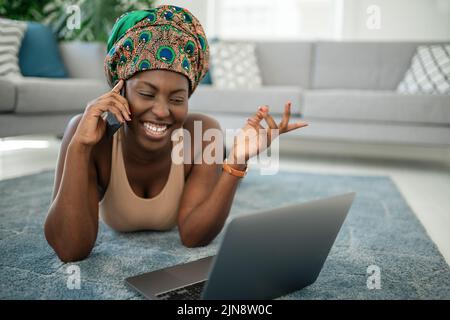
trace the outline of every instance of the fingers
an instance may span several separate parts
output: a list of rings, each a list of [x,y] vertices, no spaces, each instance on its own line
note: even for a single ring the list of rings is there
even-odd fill
[[[122,119],[122,123],[124,123],[126,118],[127,121],[131,121],[131,119],[127,111],[121,103],[115,100],[111,100],[107,102],[109,106],[113,107],[116,112],[120,115]]]
[[[268,113],[268,107],[266,106],[260,106],[257,111],[252,117],[247,119],[247,122],[251,125],[256,129],[264,129],[264,128],[260,123],[264,118],[265,120],[271,129],[277,129],[278,127],[273,119]]]
[[[121,89],[123,88],[124,84],[125,83],[123,79],[120,79],[118,83],[116,84],[112,90],[102,95],[102,96],[98,98],[99,101],[105,99],[107,100],[111,98],[117,99],[116,100],[123,105],[129,115],[131,115],[131,110],[127,99],[123,97],[120,93]]]
[[[253,115],[253,116],[247,119],[248,124],[252,126],[257,131],[259,131],[259,129],[264,129],[264,128],[260,123],[263,118],[262,114],[258,111]],[[258,109],[259,110],[261,107]]]
[[[121,124],[125,123],[125,119],[124,119],[123,115],[119,109],[111,104],[107,104],[103,107],[107,110],[105,111],[112,113]],[[106,121],[106,118],[105,119]]]
[[[279,129],[279,134],[291,131],[300,128],[308,126],[308,123],[302,121],[297,123],[289,124],[289,120],[291,115],[291,108],[293,102],[289,101],[285,104],[285,108],[282,120],[278,126],[273,118],[269,113],[269,107],[265,105],[259,107],[257,112],[252,117],[247,119],[248,124],[250,125],[258,131],[261,129],[265,129],[261,124],[262,119],[264,119],[268,125],[271,130],[268,130],[269,137],[271,140],[272,129]]]
[[[124,105],[127,110],[127,111],[131,116],[131,110],[127,99],[121,95],[111,91],[108,96],[114,97],[116,99],[121,103]]]
[[[122,109],[125,113],[128,120],[130,120],[132,119],[128,116],[132,114],[131,113],[129,105],[127,100],[121,96],[117,94],[111,93],[111,96],[108,98],[110,98],[116,102],[121,106],[121,111]]]
[[[96,109],[97,107],[101,116],[104,112],[111,112],[116,118],[119,122],[124,123],[125,123],[125,119],[129,120],[125,117],[125,115],[129,117],[125,112],[120,104],[113,100],[111,100],[107,101],[100,102],[96,105]]]
[[[291,113],[291,107],[292,103],[289,101],[285,104],[285,108],[282,120],[279,126],[280,130],[284,132],[287,128],[288,122],[289,124],[289,120]]]
[[[269,113],[269,107],[267,106],[263,106],[259,108],[259,112],[266,122],[268,124],[269,128],[267,131],[267,138],[269,142],[270,142],[279,135],[282,131],[280,133],[280,129],[273,118]]]
[[[122,89],[124,83],[123,79],[118,80],[120,81],[114,86],[114,88],[110,91],[118,94],[120,94],[120,90]]]
[[[129,112],[129,107],[127,102],[124,104],[122,100],[118,99],[119,95],[112,93],[110,93],[110,94],[99,99],[99,103],[107,104],[111,104],[117,107],[123,115],[123,117],[129,121],[131,121],[131,117],[130,116],[131,112]]]
[[[291,124],[288,125],[286,131],[284,132],[287,132],[300,128],[308,126],[308,123],[304,122],[299,122]]]
[[[272,117],[269,113],[269,109],[268,106],[260,106],[258,110],[258,116],[264,118],[270,129],[278,129],[278,127],[276,123]]]
[[[264,127],[254,118],[256,117],[252,117],[247,119],[248,124],[255,128],[256,130],[260,129],[264,129]]]
[[[124,80],[122,79],[120,79],[118,83],[116,85],[106,96],[112,96],[119,100],[126,108],[128,113],[131,115],[131,112],[127,99],[124,98],[120,93],[124,85]]]

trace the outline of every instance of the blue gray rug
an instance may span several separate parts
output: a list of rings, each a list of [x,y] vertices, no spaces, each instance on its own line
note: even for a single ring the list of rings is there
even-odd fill
[[[281,299],[450,299],[450,269],[401,195],[393,182],[387,177],[375,177],[313,174],[307,173],[280,172],[274,176],[262,176],[256,171],[250,171],[239,187],[231,211],[231,216],[354,191],[358,192],[352,208],[318,279],[313,285],[283,297]],[[53,172],[43,172],[37,174],[0,182],[0,269],[0,299],[141,299],[139,295],[125,287],[123,279],[136,274],[198,259],[216,253],[223,232],[208,247],[189,249],[182,246],[176,229],[169,232],[142,232],[127,234],[116,233],[101,223],[96,245],[89,258],[76,264],[81,270],[80,289],[68,289],[70,264],[62,264],[47,244],[43,234],[43,224],[50,202],[53,180]],[[367,267],[376,264],[381,270],[381,289],[367,289]]]

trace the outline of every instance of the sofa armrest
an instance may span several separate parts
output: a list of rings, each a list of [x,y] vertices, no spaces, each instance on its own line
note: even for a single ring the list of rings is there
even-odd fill
[[[0,80],[0,113],[11,112],[15,110],[16,104],[16,95],[17,97],[16,90],[17,90],[13,79],[8,77],[1,77]]]
[[[302,88],[295,86],[265,86],[249,89],[224,89],[216,87],[212,85],[199,85],[189,101],[189,106],[190,110],[202,112],[239,113],[249,116],[253,115],[259,106],[264,105],[268,105],[270,109],[271,114],[284,114],[284,104],[289,100],[293,103],[291,111],[292,115],[300,115],[302,111]]]

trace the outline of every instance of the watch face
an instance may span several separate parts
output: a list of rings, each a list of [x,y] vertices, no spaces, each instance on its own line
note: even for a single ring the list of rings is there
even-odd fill
[[[230,174],[237,177],[244,177],[247,173],[248,169],[248,165],[246,165],[246,167],[245,171],[242,171],[235,169],[228,165],[227,159],[225,159],[223,163],[223,169]]]

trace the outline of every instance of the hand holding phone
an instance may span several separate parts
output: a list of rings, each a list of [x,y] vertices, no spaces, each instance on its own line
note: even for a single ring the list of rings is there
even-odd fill
[[[117,119],[114,114],[110,112],[106,112],[106,115],[104,119],[106,120],[106,133],[108,137],[109,138],[110,138],[119,130],[122,125]],[[124,82],[120,91],[120,95],[125,98],[125,80],[123,80]]]
[[[88,103],[85,109],[72,140],[77,143],[88,146],[92,146],[96,144],[104,137],[107,130],[110,137],[116,132],[125,121],[131,121],[131,113],[129,105],[126,99],[119,94],[124,85],[123,80],[120,80],[112,90],[93,100]],[[122,96],[124,92],[122,91]]]

